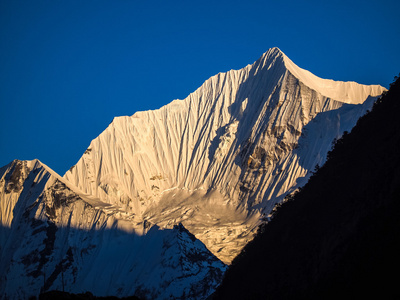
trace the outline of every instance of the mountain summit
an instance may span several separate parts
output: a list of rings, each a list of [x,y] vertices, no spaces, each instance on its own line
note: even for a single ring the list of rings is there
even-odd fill
[[[220,281],[227,266],[254,235],[262,221],[268,219],[276,204],[284,200],[285,196],[306,183],[312,170],[323,163],[334,139],[349,131],[385,89],[376,85],[367,86],[351,82],[338,82],[319,78],[309,72],[298,67],[277,48],[272,48],[251,65],[213,76],[184,100],[175,100],[157,110],[136,113],[132,116],[117,117],[89,146],[77,163],[62,178],[38,161],[15,161],[0,170],[1,231],[0,264],[0,292],[14,298],[24,298],[42,291],[65,288],[74,293],[90,291],[97,296],[109,295],[149,297],[155,299],[175,298],[202,299],[211,294]]]
[[[333,140],[354,126],[355,122],[371,105],[374,99],[386,89],[378,85],[368,86],[350,82],[339,82],[319,78],[295,65],[279,48],[272,48],[258,59],[255,63],[240,70],[234,70],[211,77],[198,89],[183,100],[176,100],[155,111],[136,112],[132,117],[117,117],[104,132],[94,139],[80,160],[64,177],[82,190],[124,210],[139,224],[156,224],[163,228],[170,228],[181,222],[216,255],[228,264],[252,236],[262,214],[268,215],[275,204],[283,199],[287,193],[306,183],[308,172],[318,164],[322,165]]]

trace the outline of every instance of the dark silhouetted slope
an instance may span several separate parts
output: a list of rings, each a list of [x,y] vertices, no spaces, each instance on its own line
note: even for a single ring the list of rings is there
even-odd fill
[[[400,269],[400,91],[400,81],[397,77],[389,91],[374,106],[372,112],[361,118],[354,129],[337,142],[325,165],[319,169],[304,188],[278,210],[273,220],[262,228],[262,233],[255,238],[233,262],[215,295],[215,299],[337,299],[344,297],[351,299],[400,299],[400,289],[398,289],[398,273]]]

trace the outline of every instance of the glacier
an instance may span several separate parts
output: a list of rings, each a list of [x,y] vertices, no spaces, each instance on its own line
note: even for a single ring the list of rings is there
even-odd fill
[[[205,299],[214,291],[231,261],[253,237],[259,225],[270,217],[276,204],[284,201],[285,197],[306,183],[314,167],[323,164],[334,140],[353,127],[359,118],[369,110],[374,102],[386,89],[378,85],[367,85],[323,79],[297,66],[279,48],[272,48],[262,55],[256,62],[241,69],[215,75],[184,100],[175,100],[157,110],[138,112],[131,116],[117,117],[89,146],[77,163],[62,178],[40,161],[14,161],[0,169],[0,256],[0,293],[11,298],[24,298],[54,289],[78,292],[90,291],[97,296],[125,296],[134,295],[156,299]]]

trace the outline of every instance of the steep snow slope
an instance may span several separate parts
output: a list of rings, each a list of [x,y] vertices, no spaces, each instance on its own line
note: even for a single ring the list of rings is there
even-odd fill
[[[138,224],[155,224],[163,228],[171,228],[181,222],[218,257],[228,264],[252,236],[263,215],[268,215],[276,203],[282,200],[286,194],[306,182],[309,171],[324,161],[332,140],[353,127],[356,121],[370,106],[374,99],[384,91],[383,87],[362,85],[352,82],[338,82],[318,78],[309,72],[298,67],[277,48],[272,48],[254,63],[240,70],[233,70],[213,76],[184,100],[177,100],[157,110],[134,113],[133,117],[116,117],[108,128],[93,141],[77,164],[68,171],[64,177],[83,191],[113,205],[117,205],[128,214],[134,214]]]
[[[126,213],[116,206],[105,203],[78,190],[39,161],[15,161],[0,169],[0,294],[11,299],[26,299],[30,296],[36,296],[42,291],[57,289],[76,293],[90,291],[99,296],[113,295],[120,296],[138,295],[156,299],[178,298],[184,296],[188,299],[204,299],[212,292],[221,279],[226,267],[198,240],[180,224],[170,229],[163,230],[156,226],[134,226],[137,220],[134,215]]]
[[[319,78],[310,72],[300,68],[293,63],[288,57],[284,55],[284,63],[288,70],[292,75],[300,80],[303,84],[327,97],[351,104],[358,104],[362,103],[370,96],[380,95],[384,89],[378,85],[362,85],[355,82],[345,82]]]

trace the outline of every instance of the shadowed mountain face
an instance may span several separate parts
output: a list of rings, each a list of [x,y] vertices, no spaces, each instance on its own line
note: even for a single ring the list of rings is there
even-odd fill
[[[158,226],[147,226],[142,234],[135,233],[132,225],[121,218],[116,208],[78,191],[62,178],[38,161],[15,161],[0,170],[0,184],[3,200],[0,210],[2,215],[0,230],[1,243],[0,252],[0,294],[13,299],[24,299],[51,290],[63,290],[76,293],[94,291],[97,296],[135,296],[157,299],[189,297],[193,299],[206,298],[215,288],[220,281],[226,267],[198,240],[180,224],[170,229],[161,230]]]
[[[319,169],[302,190],[280,208],[271,222],[263,226],[256,238],[246,246],[227,271],[223,282],[215,294],[214,299],[339,299],[343,298],[360,299],[399,299],[398,280],[397,274],[400,267],[400,165],[399,151],[400,147],[400,80],[397,79],[388,92],[374,106],[372,112],[361,118],[351,133],[338,140],[325,165]]]

